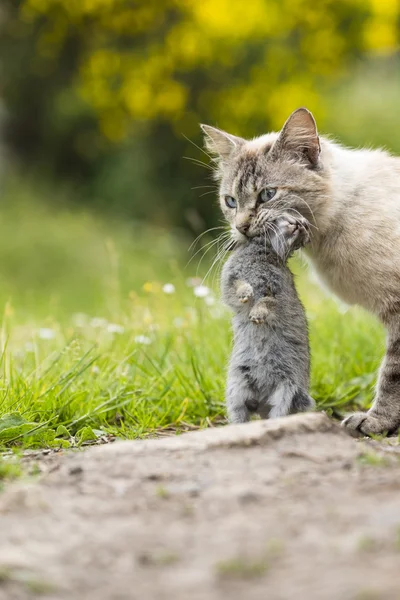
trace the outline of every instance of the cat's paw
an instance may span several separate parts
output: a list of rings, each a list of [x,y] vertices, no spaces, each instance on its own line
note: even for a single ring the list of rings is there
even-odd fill
[[[363,434],[364,435],[374,435],[386,433],[391,433],[397,430],[400,424],[384,418],[379,418],[369,411],[365,413],[361,412],[357,412],[351,415],[342,421],[342,425],[350,434],[355,435]]]
[[[236,294],[238,301],[243,304],[248,302],[253,298],[253,294],[254,294],[252,286],[248,283],[244,282],[240,282],[237,287]]]

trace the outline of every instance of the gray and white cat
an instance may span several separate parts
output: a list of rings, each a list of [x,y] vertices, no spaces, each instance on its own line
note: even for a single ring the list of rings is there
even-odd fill
[[[375,400],[368,413],[356,413],[345,420],[344,424],[349,430],[370,434],[396,431],[400,426],[400,159],[381,150],[349,149],[318,135],[315,120],[310,112],[302,107],[291,114],[280,132],[269,133],[253,140],[246,140],[209,126],[203,126],[207,147],[217,158],[216,176],[220,183],[220,205],[235,237],[246,241],[263,223],[267,226],[269,217],[267,209],[304,216],[313,225],[311,240],[306,251],[321,279],[331,290],[347,303],[361,305],[379,318],[388,331],[386,355],[380,370]]]
[[[233,321],[234,343],[228,370],[226,399],[229,422],[240,423],[248,421],[252,414],[258,414],[263,418],[274,418],[311,409],[315,405],[308,393],[309,382],[310,358],[307,322],[304,309],[294,286],[293,276],[286,263],[293,251],[306,244],[309,240],[306,221],[289,217],[277,219],[267,236],[262,229],[245,244],[237,247],[223,266],[221,277],[221,288],[224,301],[234,312]]]

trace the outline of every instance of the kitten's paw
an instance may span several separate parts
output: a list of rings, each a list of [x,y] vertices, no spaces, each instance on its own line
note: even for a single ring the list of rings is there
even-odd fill
[[[362,434],[367,436],[370,435],[375,435],[389,432],[390,433],[394,432],[399,429],[400,423],[383,418],[380,418],[369,412],[364,413],[360,412],[356,412],[342,421],[342,426],[347,429],[349,433],[353,435]]]
[[[278,219],[276,223],[279,229],[279,231],[284,237],[286,242],[293,248],[297,249],[305,245],[310,241],[308,221],[302,217],[294,217],[290,215],[286,215]]]
[[[258,324],[263,324],[270,320],[272,312],[264,305],[257,305],[252,308],[249,314],[249,318],[253,323]]]
[[[238,297],[239,302],[244,303],[242,304],[249,302],[253,297],[253,289],[251,285],[245,282],[240,282],[237,287],[236,293],[237,299]]]

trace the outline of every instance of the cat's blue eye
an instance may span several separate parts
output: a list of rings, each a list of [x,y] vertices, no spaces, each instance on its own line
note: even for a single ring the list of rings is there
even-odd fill
[[[229,196],[225,196],[225,202],[226,206],[232,209],[236,208],[237,204],[235,199],[233,197]]]
[[[278,189],[274,188],[266,188],[259,193],[258,200],[262,203],[267,202],[273,198],[276,194]]]

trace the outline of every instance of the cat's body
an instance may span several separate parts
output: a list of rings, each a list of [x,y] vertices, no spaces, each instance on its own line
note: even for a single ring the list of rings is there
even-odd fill
[[[208,148],[218,156],[217,176],[220,181],[220,197],[222,210],[240,240],[250,237],[271,222],[271,215],[290,213],[303,216],[313,224],[311,242],[306,251],[321,279],[331,290],[347,303],[359,304],[379,317],[388,330],[386,355],[379,374],[376,398],[370,412],[353,414],[343,423],[346,427],[366,434],[397,430],[400,426],[400,160],[383,151],[351,150],[323,138],[319,139],[314,119],[306,109],[299,109],[291,115],[280,132],[270,134],[248,141],[207,126],[204,127]]]
[[[234,312],[233,321],[234,344],[228,370],[226,400],[229,420],[235,423],[246,422],[254,412],[264,418],[274,418],[311,409],[315,405],[308,394],[310,363],[307,323],[304,310],[295,288],[292,273],[286,265],[290,253],[308,241],[308,234],[302,225],[283,222],[281,226],[278,254],[266,236],[260,235],[235,249],[222,268],[221,283],[222,295],[225,302]]]
[[[329,178],[331,199],[319,207],[315,218],[317,225],[311,244],[307,251],[315,268],[322,280],[336,295],[349,304],[359,304],[386,322],[392,314],[398,311],[400,299],[400,160],[382,151],[349,150],[327,140],[321,138],[321,160],[325,163]]]

